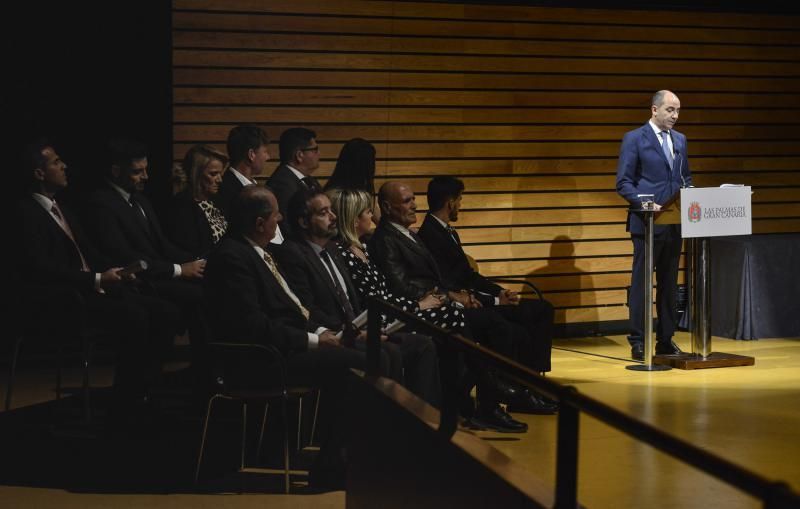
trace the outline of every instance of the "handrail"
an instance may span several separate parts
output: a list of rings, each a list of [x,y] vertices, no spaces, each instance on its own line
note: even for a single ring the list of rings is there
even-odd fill
[[[455,359],[454,352],[464,353],[473,360],[502,371],[518,382],[557,401],[560,406],[558,418],[556,495],[556,509],[577,507],[577,474],[579,413],[583,412],[624,433],[719,479],[763,501],[765,509],[800,508],[800,497],[784,482],[771,481],[757,474],[579,392],[573,386],[566,386],[543,377],[525,366],[465,338],[459,334],[449,332],[376,297],[369,297],[369,310],[367,353],[368,361],[368,374],[375,375],[379,374],[379,360],[381,315],[402,320],[414,330],[432,336],[440,347],[443,364],[452,366]],[[455,432],[458,415],[457,394],[444,390],[439,431],[449,437]]]

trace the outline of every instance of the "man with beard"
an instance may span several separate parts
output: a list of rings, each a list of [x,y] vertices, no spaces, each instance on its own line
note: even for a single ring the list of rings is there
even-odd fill
[[[310,312],[311,318],[326,328],[337,331],[343,331],[343,337],[357,349],[365,349],[366,331],[358,331],[353,326],[353,320],[363,309],[350,275],[331,242],[338,234],[336,218],[327,195],[318,189],[302,189],[293,196],[288,205],[288,221],[295,238],[284,243],[280,250],[276,250],[279,266],[285,271],[290,286]],[[386,365],[384,372],[391,378],[406,385],[414,392],[436,406],[440,397],[437,356],[432,340],[426,336],[400,332],[385,338],[381,345],[383,361]]]
[[[142,192],[148,180],[148,159],[146,146],[134,140],[120,138],[109,141],[109,165],[103,182],[90,196],[85,219],[94,241],[115,266],[126,266],[139,260],[147,262],[147,269],[138,274],[146,284],[141,285],[143,291],[149,290],[154,294],[173,303],[180,308],[192,343],[192,354],[195,367],[200,367],[201,352],[196,339],[203,336],[195,328],[197,307],[202,298],[202,288],[200,284],[206,263],[204,259],[195,260],[193,256],[174,245],[164,233],[154,208]]]
[[[519,295],[494,283],[472,268],[462,247],[459,235],[450,223],[458,220],[464,186],[462,180],[449,176],[439,176],[429,182],[427,193],[429,211],[426,215],[418,234],[432,254],[440,268],[442,277],[448,287],[465,289],[482,307],[496,311],[512,325],[514,340],[514,358],[539,373],[550,371],[554,310],[552,305],[544,299],[521,299]],[[554,413],[555,406],[534,395],[529,395],[524,401],[508,400],[510,411],[536,413]]]

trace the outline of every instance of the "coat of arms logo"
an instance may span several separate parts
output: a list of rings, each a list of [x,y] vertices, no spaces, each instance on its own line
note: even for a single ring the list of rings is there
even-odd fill
[[[700,221],[702,217],[702,213],[700,205],[698,202],[691,202],[688,211],[688,220],[693,223],[696,223]]]

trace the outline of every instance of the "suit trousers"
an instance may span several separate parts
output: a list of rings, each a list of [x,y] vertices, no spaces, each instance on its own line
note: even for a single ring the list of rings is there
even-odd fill
[[[677,280],[682,241],[677,226],[670,225],[654,236],[653,256],[656,279],[656,309],[658,318],[655,331],[657,341],[667,343],[671,342],[676,326]],[[643,340],[645,303],[644,298],[645,244],[644,235],[631,235],[634,249],[630,292],[628,301],[630,321],[630,334],[627,339],[631,345],[641,344]]]
[[[510,358],[514,358],[514,325],[507,320],[494,308],[478,308],[464,309],[464,313],[468,327],[476,342],[500,354]],[[467,386],[477,383],[477,397],[478,411],[487,411],[496,406],[500,399],[491,373],[484,366],[476,365],[468,356],[465,360],[467,368]],[[470,417],[468,409],[462,409],[462,416]]]
[[[441,399],[441,390],[438,360],[435,344],[429,336],[413,333],[400,332],[392,334],[389,338],[389,344],[398,346],[401,355],[403,368],[403,384],[412,392],[433,406],[439,407]]]

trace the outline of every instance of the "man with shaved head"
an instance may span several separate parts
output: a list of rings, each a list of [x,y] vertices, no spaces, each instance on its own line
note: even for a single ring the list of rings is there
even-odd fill
[[[616,186],[618,193],[630,203],[631,210],[640,209],[642,202],[640,195],[652,195],[657,210],[683,187],[691,185],[691,175],[688,162],[686,137],[673,129],[678,119],[681,104],[676,94],[668,90],[662,90],[655,93],[651,100],[650,107],[651,118],[641,127],[625,134],[622,143],[618,162]],[[656,354],[677,354],[681,351],[672,340],[676,319],[677,274],[682,241],[679,225],[656,225],[654,231],[654,243],[653,250],[657,292],[656,298],[658,319],[656,331]],[[633,258],[631,284],[629,295],[630,334],[628,338],[633,360],[644,360],[643,338],[644,322],[644,276],[645,228],[643,216],[629,211],[627,225],[633,244]]]

